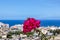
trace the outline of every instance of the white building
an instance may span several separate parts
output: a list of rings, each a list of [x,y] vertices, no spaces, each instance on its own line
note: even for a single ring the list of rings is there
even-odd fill
[[[16,31],[19,30],[23,31],[23,24],[19,24],[15,25],[10,27],[10,28],[12,31]]]
[[[9,28],[9,24],[5,24],[1,22],[0,23],[0,28]]]
[[[51,26],[52,27],[48,27],[50,28],[48,29],[55,30],[59,28],[55,26]]]

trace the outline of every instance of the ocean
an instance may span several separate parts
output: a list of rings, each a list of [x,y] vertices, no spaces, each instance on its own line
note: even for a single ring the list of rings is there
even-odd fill
[[[60,25],[60,20],[40,20],[41,22],[40,26],[45,26],[43,27],[51,26],[55,26],[59,27]],[[8,25],[12,26],[16,24],[23,24],[24,22],[24,20],[0,20],[0,22],[2,22],[6,24],[10,24]]]

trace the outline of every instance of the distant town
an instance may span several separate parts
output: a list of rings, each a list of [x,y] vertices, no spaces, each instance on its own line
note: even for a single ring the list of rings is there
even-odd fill
[[[18,40],[20,38],[24,39],[24,38],[27,38],[27,35],[23,34],[23,24],[17,24],[10,27],[9,27],[9,24],[4,24],[4,23],[0,22],[0,38],[1,40],[4,39],[5,40],[5,39],[8,40],[9,39],[9,40]],[[52,36],[53,34],[52,30],[56,31],[55,33],[55,35],[59,35],[60,33],[59,30],[60,30],[60,27],[51,26],[52,27],[48,26],[48,27],[40,27],[38,29],[41,30],[42,33],[45,34],[46,36]],[[34,39],[35,40],[35,39],[39,39],[39,37],[37,36],[38,35],[38,33],[35,33],[33,34],[34,35],[35,39]],[[56,30],[57,30],[57,31]],[[38,37],[38,38],[37,37]],[[58,37],[59,38],[59,37]],[[57,38],[56,38],[57,39]],[[28,39],[27,40],[28,40]],[[52,40],[52,39],[51,39]]]

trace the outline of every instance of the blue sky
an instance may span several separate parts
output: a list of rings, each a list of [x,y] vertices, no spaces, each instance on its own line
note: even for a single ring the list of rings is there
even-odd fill
[[[29,17],[32,17],[38,19],[45,19],[43,20],[52,19],[50,20],[54,19],[56,20],[56,19],[60,20],[60,0],[0,0],[0,19],[3,20],[23,20]]]

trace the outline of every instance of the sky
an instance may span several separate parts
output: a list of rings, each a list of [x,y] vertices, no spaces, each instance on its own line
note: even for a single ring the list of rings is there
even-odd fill
[[[30,17],[33,18],[44,20],[53,20],[51,19],[55,20],[58,19],[56,20],[60,20],[60,0],[0,0],[0,20],[23,20]]]

